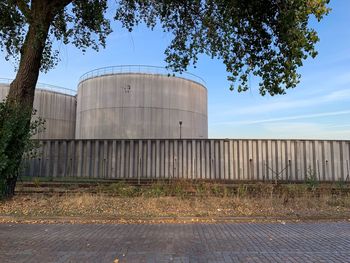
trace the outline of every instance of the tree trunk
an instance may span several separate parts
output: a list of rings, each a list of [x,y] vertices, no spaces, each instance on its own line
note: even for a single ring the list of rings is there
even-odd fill
[[[53,15],[50,9],[49,1],[44,1],[40,0],[36,1],[33,0],[31,7],[31,17],[27,34],[23,45],[21,49],[21,54],[19,66],[17,74],[14,80],[10,85],[10,89],[6,104],[13,116],[4,120],[10,123],[13,130],[6,142],[5,154],[8,158],[11,168],[0,170],[0,177],[4,180],[5,184],[3,196],[10,197],[14,194],[14,190],[16,185],[17,177],[21,162],[21,159],[25,149],[25,141],[28,137],[33,105],[35,88],[38,78],[41,65],[41,60]]]
[[[12,197],[15,193],[15,188],[17,180],[17,176],[13,176],[13,177],[7,179],[6,182],[6,186],[5,193],[4,197],[7,198],[8,198]]]
[[[10,85],[10,89],[8,97],[8,102],[11,104],[18,104],[32,108],[33,104],[35,87],[38,79],[41,63],[42,56],[49,30],[52,17],[49,7],[44,1],[33,1],[32,12],[33,13],[32,22],[29,27],[24,43],[21,49],[21,56],[18,70],[15,79]]]

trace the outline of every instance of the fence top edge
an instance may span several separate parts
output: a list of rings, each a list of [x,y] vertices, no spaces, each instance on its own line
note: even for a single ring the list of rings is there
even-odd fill
[[[192,138],[184,139],[173,139],[175,138],[166,139],[160,138],[162,139],[157,139],[151,138],[153,139],[33,139],[33,141],[43,141],[43,142],[47,141],[56,142],[54,141],[61,142],[70,142],[74,141],[78,142],[80,141],[84,142],[91,141],[95,142],[96,141],[287,141],[305,141],[311,142],[309,141],[318,142],[350,142],[350,140],[334,139],[280,139],[219,139],[215,138],[209,139],[203,139],[199,138],[191,139]]]

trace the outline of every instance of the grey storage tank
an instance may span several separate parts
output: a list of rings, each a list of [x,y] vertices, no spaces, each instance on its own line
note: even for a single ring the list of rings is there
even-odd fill
[[[115,66],[94,70],[83,75],[78,86],[76,134],[76,139],[150,139],[173,138],[208,138],[207,97],[207,90],[202,79],[194,75],[187,73],[175,77],[163,68],[147,66]]]
[[[37,110],[36,116],[43,118],[46,122],[44,131],[39,133],[32,138],[35,139],[74,139],[75,135],[76,115],[76,102],[75,91],[51,85],[38,83],[36,88],[33,108]],[[7,79],[0,79],[0,101],[5,99],[9,91],[9,87],[11,80]]]

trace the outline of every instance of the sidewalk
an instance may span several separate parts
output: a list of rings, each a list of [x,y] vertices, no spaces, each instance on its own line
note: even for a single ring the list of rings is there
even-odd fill
[[[347,262],[350,257],[350,223],[343,222],[333,223],[287,223],[282,224],[260,223],[212,224],[118,224],[113,225],[89,224],[0,224],[0,262],[6,263],[13,262],[126,262],[249,262]]]

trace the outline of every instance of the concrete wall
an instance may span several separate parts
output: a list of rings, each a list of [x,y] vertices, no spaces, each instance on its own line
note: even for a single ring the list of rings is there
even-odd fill
[[[75,134],[76,112],[76,100],[75,96],[68,95],[56,92],[45,90],[40,89],[36,89],[35,93],[34,106],[33,106],[37,111],[36,116],[41,117],[46,121],[45,126],[46,130],[42,132],[35,135],[33,139],[74,139]],[[0,84],[0,100],[5,99],[8,93],[9,89],[9,84]]]
[[[196,82],[176,77],[169,77],[164,75],[132,73],[122,73],[91,78],[83,81],[79,84],[78,93],[76,139],[110,139],[179,138],[180,134],[179,121],[182,121],[182,138],[208,138],[207,101],[207,91],[205,87]]]
[[[217,140],[211,139],[201,140],[80,140],[42,141],[41,156],[33,160],[24,160],[27,164],[24,174],[28,176],[69,177],[83,177],[113,179],[174,179],[182,179],[243,180],[257,180],[262,181],[271,180],[294,181],[304,181],[307,177],[314,175],[318,181],[349,181],[350,141],[293,140]]]

